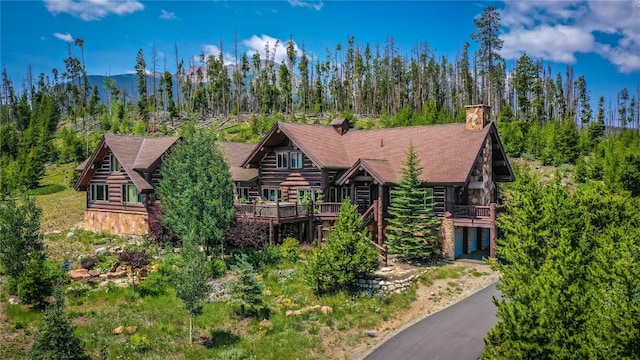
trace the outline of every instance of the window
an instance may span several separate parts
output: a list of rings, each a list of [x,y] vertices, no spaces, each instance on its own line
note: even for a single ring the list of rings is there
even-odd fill
[[[245,200],[245,201],[249,199],[249,188],[247,187],[237,187],[237,194],[238,200]]]
[[[277,160],[277,168],[281,169],[284,168],[288,168],[288,153],[278,153],[276,154]]]
[[[289,167],[292,169],[299,169],[303,168],[303,154],[300,152],[291,152],[290,155],[291,166]]]
[[[434,204],[433,197],[433,189],[431,188],[422,188],[423,192],[423,206],[424,204],[425,208],[429,207]]]
[[[112,154],[111,153],[109,157],[110,167],[110,171],[112,172],[116,172],[120,171],[120,165],[116,157]]]
[[[347,198],[351,198],[351,188],[349,187],[342,187],[341,190],[341,200],[343,201]]]
[[[262,191],[263,196],[268,200],[273,201],[281,201],[282,199],[282,191],[278,188],[263,188]]]
[[[91,202],[100,201],[109,201],[109,194],[108,185],[103,183],[93,183],[91,184],[90,185],[90,200]]]
[[[136,185],[129,184],[127,185],[123,185],[122,188],[122,202],[125,203],[142,203],[142,194],[138,194],[138,192],[135,186]]]

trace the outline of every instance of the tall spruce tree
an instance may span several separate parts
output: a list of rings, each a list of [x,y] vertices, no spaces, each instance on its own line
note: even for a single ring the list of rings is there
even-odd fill
[[[433,199],[428,189],[424,188],[419,179],[421,172],[420,161],[411,142],[408,148],[406,161],[402,170],[402,178],[397,187],[391,190],[392,199],[389,208],[390,215],[387,238],[389,252],[397,255],[404,259],[415,259],[428,258],[439,253],[437,234],[441,223],[433,213]]]

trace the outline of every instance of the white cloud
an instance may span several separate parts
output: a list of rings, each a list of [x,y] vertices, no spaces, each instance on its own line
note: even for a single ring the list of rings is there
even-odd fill
[[[85,21],[89,21],[98,20],[110,14],[124,15],[139,11],[144,9],[144,5],[137,0],[44,0],[45,6],[49,12],[55,15],[62,13],[80,18]]]
[[[575,63],[575,53],[595,52],[611,62],[622,72],[631,72],[640,71],[640,0],[626,0],[604,1],[595,0],[527,1],[510,0],[505,2],[505,8],[500,12],[504,31],[501,37],[505,42],[501,53],[505,58],[515,58],[524,53],[547,60],[565,63]],[[606,33],[610,36],[601,36]]]
[[[63,34],[61,33],[57,33],[57,32],[52,35],[55,37],[66,42],[73,42],[74,40],[74,39],[70,33]]]
[[[292,0],[288,0],[289,4],[293,7],[304,7],[316,10],[317,11],[321,10],[324,5],[322,1],[310,1]]]
[[[159,19],[168,20],[176,19],[176,17],[175,12],[169,12],[163,9],[161,9],[161,14],[159,17]]]
[[[220,50],[216,45],[207,44],[202,46],[202,50],[204,53],[206,58],[211,55],[211,56],[218,57],[221,51]],[[235,64],[235,58],[232,54],[228,53],[224,53],[223,56],[223,63],[226,65]],[[198,60],[199,62],[199,59],[195,59]]]
[[[284,41],[272,37],[268,35],[263,34],[260,36],[254,35],[250,38],[242,41],[243,44],[248,48],[247,55],[251,56],[256,53],[260,54],[261,59],[267,59],[265,47],[268,47],[270,53],[269,58],[273,57],[274,61],[279,64],[283,62],[287,58],[286,49],[289,40]],[[298,55],[302,53],[294,41],[294,48]],[[275,46],[275,57],[273,53]]]
[[[590,32],[579,28],[561,25],[554,26],[543,25],[530,29],[523,28],[515,29],[501,37],[504,41],[501,53],[504,58],[516,58],[526,52],[530,56],[536,58],[541,58],[552,61],[562,63],[574,63],[576,60],[574,56],[576,52],[587,52],[593,49],[594,37]]]

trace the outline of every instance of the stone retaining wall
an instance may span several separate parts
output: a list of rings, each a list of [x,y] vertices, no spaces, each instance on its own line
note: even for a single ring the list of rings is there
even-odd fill
[[[370,289],[376,292],[384,294],[389,294],[393,292],[399,293],[408,289],[413,282],[417,281],[418,277],[416,275],[412,275],[407,278],[403,279],[391,280],[385,279],[381,277],[377,277],[372,279],[359,279],[355,285],[360,288],[365,289]]]

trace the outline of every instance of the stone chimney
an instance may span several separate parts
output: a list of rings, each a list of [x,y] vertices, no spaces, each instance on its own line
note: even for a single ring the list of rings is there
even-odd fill
[[[345,118],[335,118],[330,124],[330,125],[338,134],[342,135],[348,132],[350,125],[349,121]]]
[[[480,130],[490,122],[489,120],[490,108],[488,105],[480,104],[475,105],[469,105],[465,106],[466,112],[466,129],[474,131],[476,130]]]

